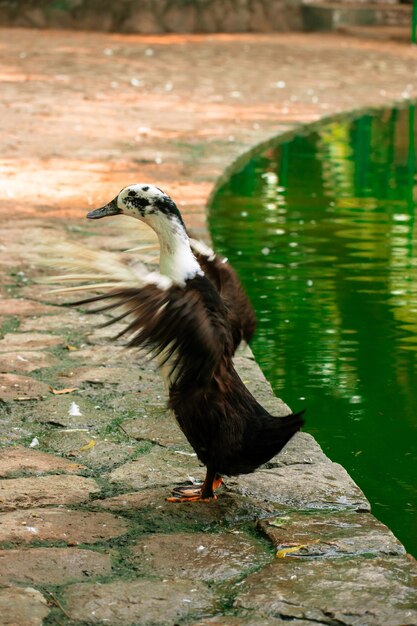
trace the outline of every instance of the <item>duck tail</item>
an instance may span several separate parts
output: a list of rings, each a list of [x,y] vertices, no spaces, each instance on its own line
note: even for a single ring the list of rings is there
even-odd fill
[[[290,437],[298,431],[304,425],[305,421],[303,417],[305,413],[305,409],[304,409],[296,413],[292,413],[282,418],[281,419],[282,429],[291,433]]]
[[[267,462],[280,452],[290,440],[300,429],[304,423],[303,415],[306,412],[303,410],[297,413],[293,413],[280,418],[269,415],[260,421],[259,426],[254,436],[252,436],[250,446],[247,451],[248,457],[252,459],[255,467]]]
[[[279,419],[275,418],[275,428],[275,438],[271,432],[270,434],[280,447],[275,454],[277,454],[302,427],[304,425],[305,421],[303,417],[305,410],[301,411],[296,413],[292,413]]]

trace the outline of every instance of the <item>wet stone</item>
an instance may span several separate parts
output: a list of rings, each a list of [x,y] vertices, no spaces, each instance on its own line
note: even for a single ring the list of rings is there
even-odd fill
[[[94,577],[107,575],[111,574],[111,566],[110,555],[84,549],[70,548],[28,548],[17,550],[13,549],[0,551],[0,584],[7,584],[11,582],[58,585],[74,582],[80,582],[93,579]]]
[[[18,446],[2,450],[0,456],[0,477],[6,477],[14,475],[18,473],[34,473],[38,474],[56,471],[64,471],[68,473],[74,473],[83,469],[83,466],[62,458],[49,454],[35,450]]]
[[[26,352],[16,352],[0,353],[0,372],[6,373],[9,372],[19,372],[28,373],[35,370],[45,368],[56,366],[59,362],[51,353],[30,351]]]
[[[168,488],[164,487],[157,489],[148,489],[138,492],[123,494],[101,500],[93,500],[94,504],[109,510],[126,512],[135,516],[135,522],[141,524],[142,530],[154,532],[163,531],[182,531],[186,529],[202,529],[226,527],[245,522],[251,522],[270,515],[273,510],[273,506],[265,504],[260,504],[254,500],[235,494],[226,493],[221,487],[218,492],[218,500],[211,502],[168,503],[165,499],[171,494]]]
[[[7,587],[0,590],[0,626],[41,626],[49,613],[47,602],[43,595],[38,591],[30,587],[23,588],[19,587]]]
[[[334,512],[328,513],[311,513],[307,514],[292,512],[277,518],[262,520],[259,524],[260,528],[272,542],[277,551],[278,555],[286,558],[319,557],[329,557],[355,555],[376,555],[380,554],[401,555],[405,553],[405,549],[388,528],[371,515],[353,512]]]
[[[187,481],[190,475],[202,481],[205,475],[205,470],[201,467],[194,453],[186,453],[164,449],[156,445],[149,453],[141,456],[134,460],[119,467],[111,473],[110,478],[111,482],[122,484],[135,489],[139,489],[165,485],[173,485]]]
[[[35,506],[39,506],[63,504],[72,504],[87,501],[91,493],[96,493],[100,490],[94,479],[78,476],[56,475],[44,476],[26,478],[6,479],[0,480],[0,510],[12,510],[18,508],[26,508]]]
[[[33,378],[12,374],[0,374],[0,400],[7,401],[37,399],[49,395],[50,391],[48,385]]]
[[[370,506],[363,493],[340,464],[324,462],[311,464],[297,464],[265,470],[261,469],[252,474],[239,477],[229,483],[237,492],[274,502],[296,509],[351,509],[365,511],[370,511]]]
[[[28,543],[36,541],[60,541],[72,545],[83,543],[92,543],[105,540],[125,534],[130,526],[129,522],[108,512],[91,512],[72,510],[64,508],[34,508],[28,510],[3,513],[0,517],[0,541],[5,542]]]
[[[21,350],[29,351],[32,350],[37,350],[55,346],[63,343],[63,339],[58,336],[44,333],[8,333],[0,341],[0,352],[13,352]]]
[[[91,623],[110,623],[114,626],[126,626],[130,624],[139,624],[143,626],[163,626],[172,625],[187,617],[200,614],[213,609],[215,605],[213,593],[199,581],[176,580],[166,581],[146,580],[122,581],[105,584],[77,584],[69,586],[64,594],[66,609],[71,619]]]
[[[162,577],[177,577],[195,580],[214,581],[227,580],[238,576],[257,566],[264,564],[273,558],[264,545],[250,537],[242,531],[235,530],[230,532],[216,533],[197,533],[153,534],[137,542],[132,548],[132,561],[146,574],[153,574]]]
[[[351,559],[319,559],[309,561],[308,566],[305,561],[279,559],[244,580],[239,589],[235,603],[235,607],[252,609],[273,617],[280,617],[287,620],[305,619],[322,624],[338,624],[352,626],[400,626],[417,624],[417,568],[415,562],[404,557],[365,558],[357,557]]]

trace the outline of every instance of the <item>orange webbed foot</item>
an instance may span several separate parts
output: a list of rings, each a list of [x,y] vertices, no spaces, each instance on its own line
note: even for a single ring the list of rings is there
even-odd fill
[[[206,481],[197,485],[189,485],[179,486],[173,489],[171,497],[166,498],[166,501],[175,503],[200,501],[209,502],[218,498],[212,492],[224,483],[223,479],[219,476],[216,476],[212,482],[211,489],[207,489]]]

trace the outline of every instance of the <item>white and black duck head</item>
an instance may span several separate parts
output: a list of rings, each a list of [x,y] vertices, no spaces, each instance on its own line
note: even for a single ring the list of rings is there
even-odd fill
[[[126,215],[140,220],[150,226],[157,234],[160,245],[160,271],[171,278],[174,282],[181,284],[197,275],[204,275],[191,249],[190,242],[182,217],[177,206],[169,196],[156,186],[138,183],[130,185],[121,190],[113,200],[104,206],[88,213],[87,218],[92,219],[99,219],[105,217],[117,215]]]

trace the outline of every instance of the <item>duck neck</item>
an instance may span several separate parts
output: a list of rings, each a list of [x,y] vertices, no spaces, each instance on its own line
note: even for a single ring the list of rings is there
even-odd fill
[[[177,217],[167,218],[165,216],[155,217],[151,225],[158,237],[160,246],[160,273],[169,276],[176,284],[184,285],[186,281],[194,277],[198,274],[203,275],[201,268],[196,259],[191,249],[189,238],[182,222]]]

